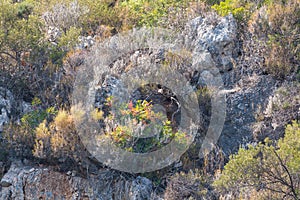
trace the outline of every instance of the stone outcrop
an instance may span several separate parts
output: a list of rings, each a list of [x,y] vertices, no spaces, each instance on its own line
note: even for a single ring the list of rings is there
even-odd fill
[[[50,168],[40,167],[25,166],[18,162],[13,162],[9,170],[2,179],[0,183],[0,199],[13,199],[18,200],[29,199],[33,200],[44,199],[95,199],[111,200],[120,199],[134,200],[155,199],[160,199],[154,196],[152,183],[149,179],[142,177],[132,178],[126,178],[119,174],[119,175],[114,174],[114,172],[107,169],[98,172],[97,175],[91,175],[87,178],[76,176],[75,172],[60,173],[55,171]]]
[[[8,123],[10,118],[10,113],[11,115],[13,105],[14,103],[14,99],[13,95],[10,91],[6,89],[1,87],[0,90],[0,132],[2,131],[3,127],[3,125]]]
[[[225,153],[228,155],[237,151],[240,146],[254,140],[254,136],[253,131],[253,127],[256,122],[257,118],[257,112],[266,108],[268,103],[269,97],[272,96],[276,88],[276,82],[271,76],[261,75],[263,76],[252,75],[251,77],[245,76],[240,79],[236,84],[230,85],[228,87],[225,91],[227,92],[226,97],[227,106],[226,113],[226,117],[224,127],[218,143]],[[231,87],[234,89],[229,89]]]
[[[214,13],[210,13],[205,17],[198,17],[192,20],[187,24],[185,32],[185,36],[188,41],[191,41],[191,44],[195,47],[194,51],[199,52],[203,52],[208,51],[211,55],[216,65],[222,73],[233,69],[233,62],[237,55],[238,46],[237,41],[237,24],[235,18],[231,15],[224,17],[220,17]]]
[[[279,102],[275,91],[281,84],[270,76],[251,69],[250,65],[245,66],[241,60],[246,58],[238,57],[237,24],[232,15],[225,17],[220,17],[214,14],[209,14],[206,18],[200,17],[196,18],[189,23],[185,29],[183,39],[187,46],[193,46],[192,51],[197,52],[197,55],[203,56],[202,60],[214,62],[222,77],[224,84],[224,92],[226,96],[226,120],[218,144],[227,155],[236,152],[241,145],[251,142],[254,138],[263,139],[264,136],[257,137],[258,132],[277,130],[283,131],[284,124],[289,122],[288,110],[294,109],[292,117],[297,117],[299,113],[299,106],[295,108],[281,102],[279,104],[286,107],[285,118],[278,121],[270,119],[274,116],[280,116],[281,112],[267,112],[272,102]],[[19,163],[13,163],[1,182],[0,199],[96,199],[128,199],[132,200],[153,199],[160,199],[154,194],[152,182],[144,177],[125,177],[120,174],[116,175],[112,170],[102,169],[95,174],[85,178],[76,176],[76,172],[61,173],[50,168],[26,166]],[[115,61],[111,66],[119,75],[129,68],[139,64],[143,59],[156,62],[160,62],[164,60],[165,53],[163,48],[156,52],[148,52],[136,51],[126,57]],[[105,75],[96,92],[95,103],[98,108],[105,109],[106,98],[112,94],[111,90],[120,84],[118,77]],[[11,110],[13,98],[10,93],[0,88],[0,130],[2,124],[8,122]],[[204,83],[196,69],[188,75],[194,87],[202,87]],[[299,90],[287,89],[293,92],[288,96],[295,96]],[[74,66],[81,65],[81,59],[74,61]],[[257,123],[261,114],[263,118]],[[189,69],[183,69],[183,74]],[[69,73],[75,75],[75,71]],[[248,56],[256,57],[255,55]]]

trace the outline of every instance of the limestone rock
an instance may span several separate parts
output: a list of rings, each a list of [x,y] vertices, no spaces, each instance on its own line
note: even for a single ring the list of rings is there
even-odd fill
[[[13,162],[9,170],[4,176],[1,181],[2,188],[0,191],[0,199],[33,199],[31,200],[44,199],[101,199],[106,200],[119,199],[142,200],[149,200],[154,198],[152,181],[144,177],[128,178],[125,180],[120,176],[114,176],[112,171],[108,170],[103,170],[96,175],[91,175],[87,178],[76,176],[70,176],[65,173],[57,172],[49,168],[43,168],[35,166],[25,166],[18,162]]]
[[[14,98],[12,93],[8,90],[4,88],[0,87],[0,132],[2,131],[3,127],[3,125],[8,123],[10,119],[10,116],[14,102]]]
[[[208,51],[211,55],[216,65],[222,72],[232,70],[233,66],[232,60],[237,57],[237,25],[236,21],[232,15],[229,15],[225,17],[220,17],[214,14],[210,14],[206,17],[198,17],[192,20],[188,24],[186,28],[186,40],[190,41],[191,45],[195,47],[195,52],[203,52]]]
[[[151,197],[152,187],[152,182],[148,179],[144,177],[140,177],[140,176],[133,181],[130,190],[130,200],[137,200],[148,199]]]

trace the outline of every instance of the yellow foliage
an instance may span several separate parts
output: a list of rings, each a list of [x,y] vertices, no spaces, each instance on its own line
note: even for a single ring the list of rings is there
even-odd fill
[[[74,105],[76,106],[72,106],[70,110],[70,111],[72,118],[72,120],[75,121],[73,122],[78,124],[82,123],[83,119],[84,119],[84,115],[85,113],[83,108],[82,105]]]
[[[50,141],[51,145],[51,149],[53,152],[57,152],[61,149],[66,145],[67,145],[67,143],[64,137],[65,136],[57,132],[55,132],[52,136]]]
[[[91,112],[91,116],[93,120],[97,121],[103,119],[103,114],[104,114],[102,110],[95,109]]]
[[[54,122],[53,122],[57,130],[64,130],[68,128],[73,122],[73,120],[72,116],[68,114],[65,110],[60,110],[54,120]]]
[[[47,156],[45,152],[47,152],[47,148],[49,144],[49,138],[51,137],[51,133],[46,125],[46,121],[44,120],[43,122],[39,124],[35,131],[36,135],[35,143],[33,153],[33,155],[40,158],[44,158]]]
[[[41,123],[40,123],[38,127],[37,126],[35,133],[36,131],[36,138],[39,139],[44,139],[50,136],[51,133],[50,132],[47,126],[46,127],[46,122],[45,120]]]

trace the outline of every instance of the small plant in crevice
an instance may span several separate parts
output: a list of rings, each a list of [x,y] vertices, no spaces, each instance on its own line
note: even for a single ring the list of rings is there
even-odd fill
[[[74,117],[76,117],[69,112],[65,110],[59,110],[55,117],[50,121],[43,121],[35,130],[35,143],[33,151],[33,155],[38,158],[51,160],[51,158],[64,159],[68,157],[72,157],[76,154],[80,157],[80,142],[74,123]]]
[[[36,137],[35,130],[43,121],[47,119],[51,119],[57,112],[55,108],[51,107],[44,109],[41,106],[42,102],[39,98],[35,97],[32,101],[32,110],[29,112],[24,114],[21,119],[19,123],[14,123],[12,122],[4,127],[3,137],[8,141],[8,146],[14,150],[16,155],[14,156],[31,156],[30,151],[33,149],[35,137]]]
[[[180,143],[184,143],[186,139],[186,134],[176,130],[171,121],[163,117],[161,113],[157,113],[153,111],[153,105],[145,100],[137,100],[135,104],[131,101],[127,104],[121,106],[120,111],[119,117],[112,113],[108,116],[105,120],[107,124],[111,124],[112,129],[106,132],[106,137],[110,138],[116,145],[128,151],[133,152],[143,153],[153,151],[160,148],[164,145],[169,143],[173,139]],[[123,123],[114,127],[116,117]]]

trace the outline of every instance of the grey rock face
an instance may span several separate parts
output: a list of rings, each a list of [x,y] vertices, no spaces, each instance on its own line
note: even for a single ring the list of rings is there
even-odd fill
[[[150,196],[151,198],[152,186],[152,182],[148,179],[144,177],[137,177],[132,183],[130,190],[130,196],[131,196],[130,200],[136,200],[149,199]]]
[[[29,166],[25,166],[20,163],[16,162],[11,165],[9,170],[1,180],[2,189],[0,191],[0,199],[30,199],[35,200],[40,198],[45,199],[99,199],[106,200],[119,199],[142,200],[148,200],[153,199],[153,195],[152,182],[146,178],[142,177],[127,179],[113,175],[113,172],[109,170],[104,170],[95,175],[88,178],[84,178],[76,176],[70,176],[67,174],[56,172],[48,168],[34,168]]]
[[[95,41],[95,38],[94,38],[90,36],[85,37],[83,36],[79,36],[79,45],[78,43],[77,48],[82,49],[88,48],[94,45]]]
[[[32,111],[33,109],[31,104],[27,102],[23,101],[21,103],[21,113],[24,114]]]
[[[11,92],[6,89],[1,87],[0,90],[0,132],[2,131],[3,127],[3,125],[8,123],[10,119],[10,115],[12,110],[12,107],[14,103],[14,98]]]
[[[56,40],[57,42],[57,40],[62,34],[60,30],[59,29],[59,28],[51,26],[49,26],[47,33],[47,37],[50,42],[53,42],[51,43],[57,45]]]
[[[266,109],[276,90],[281,84],[272,77],[263,73],[262,62],[259,54],[248,54],[243,57],[238,57],[237,24],[232,15],[221,17],[214,14],[209,14],[205,17],[198,17],[194,19],[186,25],[185,43],[193,47],[194,55],[201,56],[200,60],[208,61],[208,67],[211,57],[222,76],[224,84],[224,92],[226,95],[226,117],[224,126],[218,144],[227,155],[236,152],[240,146],[256,139],[263,139],[263,134],[257,137],[257,129],[256,125],[257,117],[257,113]],[[202,79],[205,75],[205,71],[198,70],[198,74],[191,78],[196,80],[196,87],[200,87],[206,85]],[[205,61],[200,63],[205,66]],[[243,41],[247,43],[252,41]],[[289,120],[280,120],[284,122]],[[235,67],[232,66],[235,62]],[[259,128],[261,131],[263,128]],[[274,123],[275,125],[279,123]]]
[[[264,110],[260,110],[256,113],[257,117],[257,120],[253,127],[253,133],[259,140],[263,140],[265,137],[269,137],[271,139],[276,140],[284,135],[285,128],[288,123],[291,123],[292,120],[299,120],[300,112],[300,87],[299,83],[284,82],[281,86],[274,91],[273,95],[270,96],[267,102],[268,103]]]
[[[236,151],[241,144],[253,140],[253,126],[257,119],[256,113],[260,110],[264,111],[272,97],[277,86],[277,82],[270,76],[266,75],[255,75],[254,73],[244,74],[242,69],[243,65],[238,65],[234,69],[232,61],[236,58],[237,54],[236,48],[237,46],[237,26],[234,18],[230,15],[224,18],[214,15],[205,18],[199,17],[193,20],[187,25],[185,37],[186,45],[190,45],[195,47],[194,52],[201,57],[200,59],[205,66],[201,72],[201,77],[197,77],[195,83],[198,86],[206,85],[201,78],[212,74],[205,71],[213,59],[217,67],[217,71],[223,72],[222,77],[224,81],[226,97],[227,109],[226,119],[222,133],[219,139],[219,145],[227,155]],[[71,172],[64,174],[45,168],[34,168],[14,163],[1,181],[0,199],[36,199],[40,198],[73,199],[128,199],[132,200],[153,199],[158,199],[158,197],[154,197],[152,182],[146,178],[142,177],[132,178],[117,177],[109,170],[104,170],[88,178],[79,177]],[[106,75],[101,83],[95,97],[95,106],[105,110],[105,104],[106,98],[112,94],[112,90],[120,85],[120,80],[116,77]],[[4,93],[5,90],[0,88],[0,104],[1,108],[0,121],[0,129],[3,122],[7,124],[12,106],[13,98],[10,93]],[[138,65],[145,57],[152,62],[159,62],[164,59],[164,49],[152,53],[152,56],[142,56],[143,52],[136,51],[127,59],[132,63]],[[123,73],[126,67],[121,61],[113,63],[112,68],[118,69],[117,72]]]
[[[237,24],[235,20],[231,14],[225,17],[220,17],[214,14],[209,14],[206,18],[199,17],[195,18],[188,24],[186,29],[187,33],[186,38],[191,41],[191,45],[195,46],[194,52],[201,52],[208,51],[211,55],[217,66],[221,72],[230,71],[233,67],[232,60],[237,57],[237,53],[236,49],[237,45]]]
[[[275,89],[276,81],[270,76],[257,76],[253,75],[253,76],[249,78],[243,77],[243,80],[240,80],[235,86],[233,84],[234,90],[228,90],[226,102],[227,102],[226,118],[222,133],[219,139],[219,144],[222,148],[224,152],[228,155],[237,151],[240,145],[250,142],[254,139],[253,130],[253,126],[257,119],[257,114],[258,110],[263,109],[267,106],[268,102],[268,98],[273,95]]]

